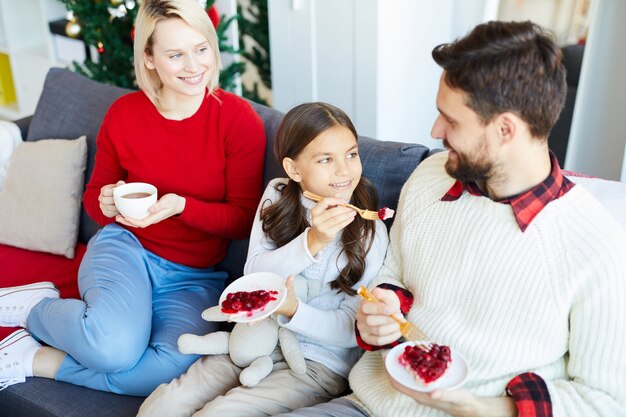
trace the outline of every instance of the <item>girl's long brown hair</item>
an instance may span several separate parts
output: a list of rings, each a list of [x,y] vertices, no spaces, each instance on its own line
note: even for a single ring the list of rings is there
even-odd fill
[[[278,129],[274,144],[275,157],[279,163],[286,157],[294,159],[308,144],[324,131],[337,126],[342,126],[348,129],[358,138],[355,128],[347,115],[341,110],[327,103],[316,102],[299,105],[288,112],[283,119]],[[276,188],[281,195],[277,201],[263,209],[260,215],[263,231],[277,247],[282,247],[298,236],[310,225],[306,217],[304,208],[301,203],[301,188],[297,182],[289,180],[287,184],[278,184]],[[352,287],[362,278],[366,265],[366,258],[375,237],[376,223],[357,216],[342,232],[341,238],[342,252],[346,253],[347,263],[335,280],[330,283],[331,288],[353,295],[357,294]],[[370,209],[376,209],[378,202],[375,186],[362,176],[349,202],[357,206]]]

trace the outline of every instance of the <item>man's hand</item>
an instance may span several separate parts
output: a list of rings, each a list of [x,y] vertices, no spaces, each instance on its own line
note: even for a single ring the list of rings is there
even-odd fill
[[[363,300],[356,314],[356,323],[362,340],[370,345],[377,346],[381,346],[386,345],[395,341],[401,337],[400,328],[398,323],[389,316],[393,314],[400,315],[400,302],[397,296],[393,291],[380,288],[374,288],[372,293],[380,302],[374,302]]]
[[[439,410],[447,414],[457,417],[515,417],[518,415],[517,408],[513,399],[509,397],[499,397],[487,398],[477,397],[469,391],[465,389],[450,390],[440,389],[427,393],[418,392],[409,389],[395,381],[392,377],[388,375],[392,386],[397,390],[410,397],[420,404],[432,408]]]

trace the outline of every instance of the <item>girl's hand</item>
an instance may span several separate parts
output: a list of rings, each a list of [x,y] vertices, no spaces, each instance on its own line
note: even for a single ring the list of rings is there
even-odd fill
[[[377,346],[383,346],[392,343],[401,337],[400,328],[399,324],[389,316],[393,314],[400,314],[400,302],[394,291],[380,288],[374,288],[371,293],[380,301],[375,302],[364,300],[361,303],[359,308],[356,313],[356,323],[362,340],[370,345]]]
[[[410,397],[420,404],[432,408],[439,410],[449,415],[460,417],[487,417],[491,416],[510,417],[514,417],[518,415],[517,408],[513,399],[509,397],[495,397],[491,398],[477,397],[468,390],[464,389],[449,390],[441,389],[428,393],[419,392],[411,390],[398,383],[390,376],[389,377],[391,384],[395,389]]]
[[[276,311],[275,313],[286,317],[290,319],[294,316],[297,310],[299,301],[296,295],[294,287],[294,276],[289,276],[285,282],[287,289],[287,295],[284,301]]]
[[[113,191],[116,187],[125,184],[125,182],[120,180],[115,184],[109,184],[101,187],[101,191],[98,199],[100,208],[102,212],[106,217],[111,218],[119,215],[119,212],[114,204]]]
[[[312,224],[307,237],[307,241],[308,249],[313,257],[322,249],[330,243],[334,241],[336,234],[342,230],[353,221],[356,214],[354,210],[340,205],[345,203],[345,200],[334,197],[324,197],[312,210]]]
[[[186,200],[185,198],[172,193],[163,196],[153,205],[148,210],[150,214],[145,219],[135,219],[124,217],[118,213],[116,217],[116,221],[127,226],[132,227],[144,228],[150,225],[161,222],[161,221],[170,217],[181,213],[184,209]]]

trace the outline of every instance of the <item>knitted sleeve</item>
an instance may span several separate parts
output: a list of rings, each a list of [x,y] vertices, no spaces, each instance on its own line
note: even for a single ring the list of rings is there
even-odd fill
[[[207,231],[218,236],[234,239],[246,239],[249,235],[254,215],[261,194],[264,158],[266,140],[263,123],[259,116],[249,104],[239,99],[226,101],[227,96],[223,96],[223,118],[219,124],[228,126],[225,138],[225,159],[224,176],[226,193],[222,202],[208,202],[186,196],[185,208],[179,218],[187,224],[200,230]]]
[[[569,309],[569,338],[567,370],[568,379],[546,380],[554,408],[554,415],[560,417],[577,417],[626,416],[626,331],[626,244],[615,239],[608,232],[604,237],[601,248],[604,252],[596,252],[582,261],[573,260],[571,267],[586,271],[589,276],[581,283],[573,295],[573,302]]]
[[[414,178],[414,174],[406,183],[400,196],[397,214],[390,232],[389,241],[389,245],[383,266],[380,271],[376,279],[370,284],[370,288],[377,287],[394,291],[399,298],[401,311],[404,315],[408,313],[413,303],[413,295],[410,291],[406,290],[406,286],[403,281],[401,253],[406,237],[402,234],[405,213],[410,213],[411,209],[407,207],[406,194],[404,190],[411,182]],[[372,346],[363,341],[357,329],[356,330],[357,343],[360,347],[368,351],[389,348],[397,345],[400,341],[396,341],[386,346]]]

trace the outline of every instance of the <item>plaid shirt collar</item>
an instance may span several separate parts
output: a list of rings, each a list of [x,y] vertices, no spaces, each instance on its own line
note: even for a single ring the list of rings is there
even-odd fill
[[[493,200],[496,202],[511,205],[513,211],[520,230],[524,232],[533,220],[548,203],[559,198],[569,191],[575,184],[564,176],[562,171],[554,154],[550,151],[550,158],[552,167],[550,175],[546,179],[529,190],[514,196]],[[441,201],[455,201],[460,198],[464,191],[468,191],[471,195],[488,197],[474,182],[464,183],[457,180],[441,199]]]

